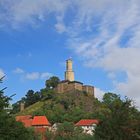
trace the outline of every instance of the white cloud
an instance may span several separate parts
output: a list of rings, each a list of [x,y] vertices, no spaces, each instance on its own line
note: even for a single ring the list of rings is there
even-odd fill
[[[56,1],[48,0],[19,0],[11,0],[13,1],[5,0],[1,0],[0,5],[2,8],[3,6],[3,10],[0,11],[0,25],[8,24],[12,26],[13,28],[17,28],[24,24],[29,24],[35,26],[40,22],[42,22],[48,18],[50,14],[54,14],[58,16],[63,15],[64,15],[66,9],[68,5],[68,2],[63,0],[54,0]]]
[[[60,34],[66,31],[66,28],[64,24],[62,23],[57,23],[55,26],[56,29],[59,34],[60,32]]]
[[[69,41],[70,48],[84,60],[85,65],[89,67],[99,67],[103,69],[107,72],[109,77],[113,79],[112,83],[115,84],[115,90],[131,98],[136,101],[137,104],[140,108],[140,90],[139,86],[140,80],[140,65],[140,39],[139,41],[140,33],[140,0],[113,0],[115,1],[107,0],[103,1],[99,0],[98,2],[94,0],[83,0],[81,1],[76,1],[79,5],[79,10],[77,20],[75,20],[75,24],[73,30],[76,28],[76,32],[74,37]],[[128,78],[124,82],[117,80],[119,81],[114,82],[118,72],[124,72]],[[90,33],[84,37],[83,35],[85,31]],[[85,26],[84,31],[80,28],[83,28],[83,24]],[[92,30],[92,33],[89,31]],[[78,26],[78,31],[77,29]]]
[[[51,77],[52,75],[53,77],[53,74],[48,72],[41,72],[43,73],[39,72],[28,72],[20,68],[16,68],[16,69],[12,71],[16,74],[19,74],[20,75],[22,80],[24,79],[29,80],[37,80],[41,79],[42,80],[43,79],[47,79]],[[0,70],[0,75],[2,72],[0,68]]]
[[[5,74],[3,70],[1,68],[0,70],[0,77],[1,79],[4,75],[5,77]]]
[[[101,102],[102,100],[102,99],[104,95],[106,92],[100,89],[101,88],[96,88],[95,86],[95,97],[99,99]]]
[[[41,73],[37,72],[34,72],[30,73],[26,73],[25,75],[25,79],[29,80],[33,80],[46,79],[50,78],[50,77],[54,75],[52,74],[47,72]]]
[[[21,74],[24,73],[24,70],[20,68],[16,68],[13,72],[17,74]]]
[[[115,79],[116,78],[116,74],[112,72],[110,72],[109,74],[108,72],[108,77],[111,79]]]
[[[47,79],[51,77],[52,75],[53,77],[53,74],[46,72],[42,73],[38,72],[32,72],[30,73],[25,73],[25,74],[24,78],[28,80],[41,80],[39,79],[43,80],[41,79]]]
[[[40,78],[40,74],[37,72],[33,72],[31,73],[27,73],[25,77],[26,79],[31,80],[36,80]]]
[[[41,73],[40,76],[41,79],[47,79],[51,77],[52,75],[53,77],[53,74],[46,72],[45,73]]]
[[[130,73],[128,73],[128,78],[126,82],[120,82],[116,83],[116,90],[117,90],[121,93],[125,95],[125,92],[129,98],[130,96],[132,100],[134,99],[136,107],[137,106],[140,110],[140,96],[139,92],[140,92],[139,86],[140,80],[140,74],[135,74],[137,75]]]

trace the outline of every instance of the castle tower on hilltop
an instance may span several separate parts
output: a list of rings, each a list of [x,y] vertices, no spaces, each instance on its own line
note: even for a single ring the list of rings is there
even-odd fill
[[[65,76],[65,80],[72,81],[74,81],[74,75],[73,68],[73,64],[72,59],[68,59],[67,61],[66,59],[66,69]]]
[[[72,91],[78,91],[76,90],[81,91],[83,92],[91,95],[94,96],[94,86],[87,85],[83,85],[83,83],[78,81],[75,81],[74,77],[74,73],[72,65],[73,65],[72,59],[68,59],[67,61],[66,59],[66,67],[65,76],[65,80],[63,80],[59,83],[55,89],[56,92],[59,93],[64,93]]]

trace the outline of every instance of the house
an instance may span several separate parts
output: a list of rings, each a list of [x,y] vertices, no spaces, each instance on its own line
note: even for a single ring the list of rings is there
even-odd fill
[[[25,127],[31,127],[32,125],[32,116],[31,115],[28,115],[24,116],[16,116],[16,121],[21,122],[23,123]]]
[[[47,118],[45,117],[47,116],[34,116],[33,120],[32,121],[32,125],[35,129],[35,133],[37,133],[41,134],[42,140],[46,140],[45,133],[47,129],[50,130],[51,130],[51,125]]]
[[[38,126],[41,127],[39,126],[43,127],[50,126],[51,125],[46,117],[47,116],[34,116],[32,123],[32,126]]]
[[[27,115],[25,116],[16,116],[16,121],[21,122],[22,122],[25,127],[31,127],[35,128],[36,133],[37,132],[42,132],[40,133],[47,131],[45,130],[50,129],[51,125],[46,117],[47,116],[34,116],[33,119],[31,115]]]
[[[33,126],[32,125],[32,119],[27,119],[29,120],[23,120],[21,121],[27,129],[28,126],[29,127]]]
[[[21,122],[23,123],[25,127],[31,127],[31,126],[35,128],[49,128],[51,125],[46,117],[47,116],[34,116],[34,117],[33,119],[31,115],[27,115],[25,116],[16,116],[16,121]]]
[[[35,133],[37,133],[41,134],[42,140],[46,140],[45,133],[48,128],[50,130],[51,129],[51,125],[46,117],[47,116],[34,116],[33,119],[31,115],[27,115],[25,116],[16,116],[16,121],[21,122],[23,123],[25,127],[33,127],[35,131]]]
[[[34,116],[33,120],[32,121],[32,126],[36,128],[50,128],[51,126],[51,125],[46,117],[47,116]]]
[[[76,122],[75,126],[80,127],[83,129],[83,133],[84,133],[88,134],[93,135],[96,127],[99,123],[99,121],[95,119],[82,119],[84,120],[80,120],[77,124]]]

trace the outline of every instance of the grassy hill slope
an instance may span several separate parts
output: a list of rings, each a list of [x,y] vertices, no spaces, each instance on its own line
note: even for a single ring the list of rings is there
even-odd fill
[[[81,119],[89,118],[93,118],[93,116],[94,112],[100,108],[100,102],[92,96],[82,92],[78,91],[70,91],[72,92],[64,93],[54,93],[48,98],[38,102],[28,107],[23,111],[18,113],[17,115],[46,115],[50,122],[54,123],[55,122],[62,122],[66,121],[75,122],[80,120]]]
[[[43,106],[44,102],[42,101],[40,101],[28,107],[24,110],[23,111],[16,114],[17,115],[25,115],[32,114],[36,111],[38,110]]]

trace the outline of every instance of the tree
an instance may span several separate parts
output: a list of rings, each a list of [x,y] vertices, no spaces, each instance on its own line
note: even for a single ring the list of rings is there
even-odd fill
[[[55,88],[59,82],[60,81],[58,77],[54,76],[50,78],[51,79],[46,80],[46,88],[41,89],[40,92],[35,92],[32,90],[28,90],[26,95],[23,98],[12,105],[13,107],[12,111],[10,112],[14,114],[20,111],[20,103],[23,102],[25,103],[25,107],[27,107],[41,100],[45,100],[52,99],[54,96],[54,92],[53,88]]]
[[[45,87],[43,90],[42,88],[40,92],[41,96],[41,100],[48,100],[53,98],[54,96],[54,92],[55,94],[54,90],[50,89],[48,91]]]
[[[4,108],[8,107],[10,98],[6,96],[4,96],[4,90],[7,88],[4,88],[0,90],[0,112],[4,110]],[[1,77],[3,78],[0,78],[0,83],[2,83],[2,79],[5,77]]]
[[[130,140],[134,139],[136,140],[140,139],[140,133],[139,128],[140,130],[139,122],[140,124],[140,114],[132,104],[132,101],[126,97],[123,101],[120,97],[120,96],[113,93],[106,93],[103,98],[103,104],[111,111],[108,111],[107,115],[106,115],[100,120],[100,124],[96,129],[95,137],[96,139],[105,140]],[[138,115],[139,117],[136,116]]]
[[[34,132],[30,130],[25,128],[22,123],[18,122],[15,121],[15,117],[14,119],[9,113],[8,114],[5,108],[9,106],[9,102],[10,98],[4,95],[4,89],[3,89],[1,90],[0,91],[0,140],[18,140],[16,139],[21,140],[34,140],[37,138],[34,136]],[[2,79],[0,79],[0,84],[2,81]]]
[[[60,81],[60,79],[58,77],[54,76],[52,77],[51,77],[47,80],[46,81],[45,86],[46,84],[46,89],[54,89],[56,86],[57,88],[57,86]]]
[[[25,104],[26,108],[27,107],[35,103],[41,99],[40,94],[39,92],[35,92],[32,90],[28,90],[27,94],[24,96],[26,96],[24,100]]]
[[[119,101],[122,102],[119,95],[112,93],[105,93],[103,97],[103,103],[106,104],[109,108],[111,104],[112,106],[113,102]]]

